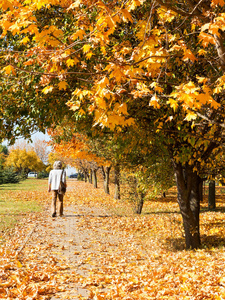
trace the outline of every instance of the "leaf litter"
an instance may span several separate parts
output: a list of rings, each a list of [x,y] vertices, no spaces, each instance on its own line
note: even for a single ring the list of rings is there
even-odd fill
[[[50,215],[51,195],[47,196],[45,192],[38,193],[39,201],[43,202],[45,207],[44,211],[26,215],[23,219],[5,238],[5,242],[0,248],[0,299],[92,299],[96,300],[105,299],[122,299],[126,300],[145,299],[225,299],[225,279],[224,264],[225,260],[224,247],[225,243],[224,232],[224,196],[217,199],[218,211],[210,212],[206,210],[206,203],[202,203],[201,224],[201,231],[203,248],[195,251],[187,251],[183,249],[184,242],[181,217],[174,197],[170,196],[162,200],[146,202],[143,215],[137,215],[129,213],[117,214],[116,211],[121,211],[121,207],[128,207],[129,203],[118,201],[107,195],[100,189],[94,189],[91,184],[82,182],[72,181],[65,197],[65,217],[52,219]],[[27,194],[20,192],[20,198],[28,199]]]

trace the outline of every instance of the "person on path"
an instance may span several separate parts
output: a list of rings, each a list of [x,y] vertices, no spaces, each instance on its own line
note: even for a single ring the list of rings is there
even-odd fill
[[[61,175],[62,176],[62,180],[66,186],[66,173],[62,168],[62,162],[60,161],[55,161],[53,166],[53,170],[50,171],[48,183],[48,192],[51,192],[52,190],[52,217],[56,217],[56,206],[57,196],[59,200],[59,215],[62,216],[63,216],[63,200],[64,194],[59,194],[58,191],[61,179]]]

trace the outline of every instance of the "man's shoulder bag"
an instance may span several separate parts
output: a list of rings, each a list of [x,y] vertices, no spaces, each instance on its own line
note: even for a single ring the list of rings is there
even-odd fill
[[[65,194],[66,192],[66,186],[64,182],[63,183],[62,178],[64,170],[62,170],[60,181],[60,183],[58,191],[59,194]]]

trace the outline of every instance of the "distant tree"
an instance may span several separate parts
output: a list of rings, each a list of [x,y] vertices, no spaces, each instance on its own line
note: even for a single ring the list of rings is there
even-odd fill
[[[9,167],[5,166],[5,164],[7,157],[9,153],[8,147],[4,145],[0,145],[0,184],[11,183],[18,183],[21,178],[18,176],[13,167]]]
[[[47,165],[48,161],[48,156],[50,152],[50,150],[46,141],[44,140],[39,139],[35,139],[32,145],[35,152],[42,162]]]
[[[13,167],[15,171],[19,174],[23,173],[27,175],[30,171],[41,171],[45,169],[45,165],[43,163],[34,151],[32,150],[27,151],[26,149],[21,150],[19,149],[13,149],[15,150],[11,150],[6,160],[6,166],[11,167]]]
[[[8,156],[8,148],[4,145],[0,145],[0,168],[2,171],[6,157],[7,154]]]

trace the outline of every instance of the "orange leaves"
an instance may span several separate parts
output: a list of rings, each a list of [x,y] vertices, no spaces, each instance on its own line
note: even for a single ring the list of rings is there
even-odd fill
[[[212,98],[213,91],[206,85],[201,86],[203,87],[196,86],[193,82],[189,82],[188,84],[177,87],[177,92],[172,93],[171,96],[173,97],[180,102],[184,109],[187,110],[187,119],[189,120],[194,119],[196,118],[196,114],[193,111],[200,109],[203,105],[207,104],[216,109],[221,105]],[[167,102],[171,105],[173,105],[176,103],[170,100]],[[198,80],[203,82],[208,80],[206,78],[200,79]],[[191,113],[190,109],[193,110],[192,112]]]
[[[11,65],[9,65],[5,67],[1,70],[4,72],[8,75],[12,75],[10,74],[15,75],[16,75],[16,73],[14,67]]]
[[[127,9],[121,9],[120,11],[122,14],[122,19],[126,22],[131,21],[129,22],[133,23],[133,20],[131,15],[128,11]]]
[[[13,5],[15,2],[16,1],[8,0],[1,0],[0,2],[0,6],[3,10],[7,10],[9,8],[11,11],[13,9]]]
[[[68,83],[66,81],[62,81],[58,84],[59,90],[66,90],[68,86]]]
[[[91,214],[85,216],[79,224],[79,230],[84,235],[89,232],[89,243],[88,252],[81,262],[91,265],[92,269],[90,273],[82,279],[83,286],[90,290],[89,299],[96,299],[136,299],[140,300],[153,299],[184,299],[189,298],[196,299],[196,294],[204,300],[209,296],[213,299],[224,293],[224,278],[223,274],[224,260],[224,247],[223,243],[217,248],[211,248],[209,242],[203,241],[205,248],[197,251],[185,251],[180,241],[182,239],[181,216],[177,213],[178,207],[176,196],[176,191],[170,191],[166,199],[159,198],[145,203],[146,214],[140,216],[132,215],[127,202],[125,206],[109,197],[104,197],[100,192],[86,186],[86,190],[79,185],[76,198],[80,207],[95,207]],[[217,215],[219,219],[213,224],[219,224],[220,219],[224,225],[222,212],[213,213],[205,212],[201,219],[204,235],[208,230],[213,229],[211,239],[218,237],[220,241],[218,227],[221,231],[221,238],[224,233],[223,224],[212,226],[210,221]],[[107,214],[107,218],[96,218],[94,213],[97,213],[96,207],[106,209],[110,212],[113,206],[114,215]],[[87,210],[83,208],[82,213],[87,214]],[[118,218],[116,211],[121,212]],[[88,190],[88,197],[84,196]],[[207,201],[201,205],[207,205]]]
[[[81,40],[83,40],[84,34],[85,36],[85,31],[83,29],[79,29],[78,31],[74,33],[71,37],[72,40],[76,40],[78,38]]]
[[[199,36],[199,38],[204,48],[205,47],[206,48],[209,44],[216,45],[215,36],[220,37],[221,35],[219,31],[221,31],[219,30],[225,31],[225,14],[223,13],[220,14],[218,14],[217,17],[214,18],[213,22],[208,23],[204,24],[201,28],[201,32]],[[214,4],[223,4],[224,6],[224,1],[222,0],[221,3],[216,1]],[[209,33],[205,33],[206,30]]]
[[[187,111],[187,113],[185,119],[185,120],[190,121],[195,120],[197,117],[196,113],[195,113],[192,111]]]
[[[184,61],[191,60],[193,62],[197,60],[195,56],[193,54],[188,48],[184,53],[183,59]]]
[[[22,44],[26,44],[30,41],[29,36],[28,38],[27,36],[23,38],[21,42]]]
[[[78,63],[80,61],[78,59],[74,58],[72,59],[70,58],[66,60],[66,64],[68,67],[72,67]]]
[[[222,8],[225,4],[225,1],[223,0],[212,0],[212,4],[213,6],[220,5]]]
[[[174,99],[170,98],[167,102],[167,104],[171,105],[170,106],[174,111],[174,113],[177,109],[179,105],[179,104],[176,99]]]
[[[200,206],[205,210],[200,219],[203,237],[203,248],[195,251],[185,251],[183,243],[183,232],[181,227],[182,217],[178,212],[177,193],[175,187],[169,190],[166,198],[158,198],[145,202],[143,215],[136,215],[132,213],[131,203],[126,201],[117,201],[104,193],[102,188],[94,189],[90,183],[68,180],[69,188],[64,200],[65,208],[65,217],[53,220],[49,217],[51,198],[44,191],[44,186],[38,194],[42,202],[47,204],[48,209],[38,214],[26,215],[24,221],[16,227],[0,250],[0,292],[1,298],[18,299],[26,300],[31,299],[42,300],[52,298],[69,299],[80,298],[85,296],[91,299],[116,299],[120,300],[131,299],[139,300],[156,299],[223,299],[225,294],[224,263],[224,236],[225,232],[224,215],[224,188],[217,190],[219,210],[215,212],[206,211],[207,203],[206,195]],[[28,236],[27,243],[18,257],[16,253]],[[35,229],[30,237],[29,234],[36,224]],[[23,191],[19,197],[24,198]]]
[[[56,47],[62,45],[62,44],[60,41],[60,39],[63,35],[63,31],[55,26],[50,26],[49,28],[42,31],[38,34],[36,32],[36,34],[33,39],[35,41],[41,46],[49,45],[53,47]]]
[[[170,22],[174,19],[177,14],[171,10],[167,10],[169,9],[163,6],[159,6],[161,7],[157,9],[157,12],[161,20],[165,22]]]
[[[90,51],[91,47],[91,45],[89,44],[85,44],[83,47],[83,52],[86,53]]]
[[[134,98],[140,98],[138,97],[148,96],[152,94],[153,93],[152,90],[147,87],[146,84],[142,83],[140,83],[138,82],[136,86],[136,89],[132,91],[132,96],[133,94]]]
[[[109,81],[107,77],[106,76],[102,78],[98,83],[99,88],[103,89],[104,88],[109,84]]]
[[[199,38],[203,46],[203,47],[207,47],[210,43],[211,44],[215,45],[215,41],[214,37],[209,34],[202,32],[201,32],[199,36]]]
[[[204,12],[203,17],[193,14],[181,21],[181,15],[190,14],[189,8],[183,4],[179,4],[175,12],[173,8],[178,4],[171,2],[167,7],[154,5],[143,0],[130,0],[122,2],[112,1],[101,1],[77,0],[73,1],[45,0],[25,0],[22,5],[15,5],[13,12],[7,11],[3,12],[0,22],[3,29],[3,37],[10,30],[19,41],[23,50],[20,54],[5,54],[9,63],[13,61],[12,65],[17,67],[26,66],[21,72],[32,72],[32,76],[43,73],[41,79],[36,86],[36,90],[41,90],[45,95],[52,93],[55,97],[55,91],[68,90],[66,102],[69,108],[81,115],[91,113],[95,114],[95,125],[108,126],[113,130],[119,126],[133,124],[133,120],[128,116],[128,105],[132,106],[137,98],[146,105],[160,110],[166,103],[177,113],[179,104],[183,109],[188,111],[186,121],[194,118],[194,111],[201,109],[204,104],[216,109],[220,106],[213,99],[213,92],[219,94],[223,89],[223,85],[206,88],[210,81],[197,82],[193,70],[201,76],[202,71],[200,65],[202,59],[204,63],[203,70],[213,57],[216,49],[205,49],[210,45],[215,46],[214,34],[219,36],[220,30],[225,31],[225,16],[223,10],[219,7],[224,0],[213,0],[212,5],[218,5],[216,13],[209,7],[210,22]],[[55,15],[55,19],[46,17],[46,23],[39,15],[44,8],[50,17]],[[8,75],[16,73],[13,67],[6,67],[4,71]],[[209,78],[214,73],[214,61],[210,66]],[[174,93],[167,92],[167,83],[170,83]],[[0,3],[7,6],[10,1],[5,0]],[[152,82],[158,82],[157,86],[153,86]],[[60,10],[53,10],[56,6]],[[195,85],[196,91],[191,85]]]
[[[149,103],[149,106],[153,106],[155,108],[159,109],[160,108],[159,99],[156,95],[153,95]]]

